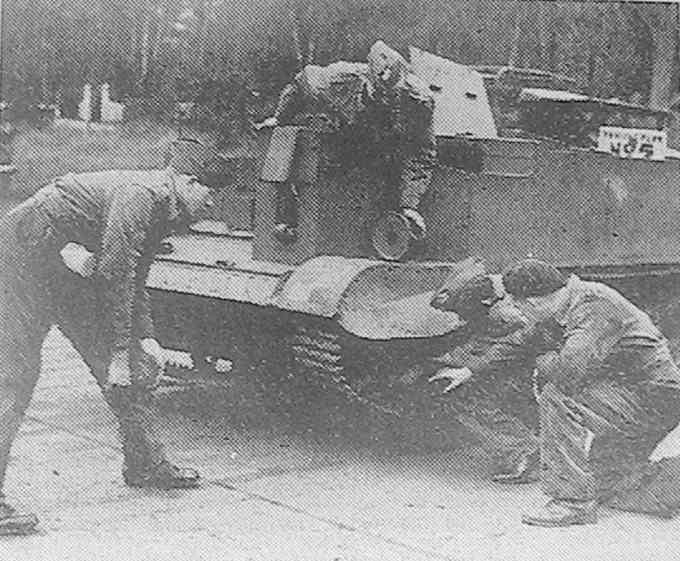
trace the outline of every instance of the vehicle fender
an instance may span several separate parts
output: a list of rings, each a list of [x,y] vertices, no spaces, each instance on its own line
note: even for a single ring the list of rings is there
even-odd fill
[[[328,318],[335,318],[345,331],[362,338],[377,340],[386,340],[398,338],[421,338],[442,336],[459,328],[463,323],[455,313],[436,310],[429,305],[434,293],[452,273],[458,270],[462,272],[480,265],[470,259],[455,263],[428,262],[394,263],[365,259],[356,259],[331,256],[322,256],[307,261],[294,270],[272,302],[273,306],[290,311]]]

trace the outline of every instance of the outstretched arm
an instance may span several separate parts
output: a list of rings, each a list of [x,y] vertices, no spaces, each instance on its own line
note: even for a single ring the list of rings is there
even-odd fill
[[[480,337],[474,337],[467,343],[455,348],[436,360],[443,365],[453,367],[467,367],[476,375],[486,372],[503,368],[509,363],[525,356],[535,356],[543,352],[547,342],[542,329],[537,326],[529,326],[518,329],[508,335],[494,338],[490,336]]]
[[[273,116],[266,119],[256,125],[257,129],[271,128],[276,126],[290,124],[295,116],[304,111],[304,101],[302,92],[298,82],[300,74],[298,74],[293,81],[286,85],[280,93],[276,109]]]
[[[137,305],[140,289],[144,285],[149,268],[142,265],[148,251],[153,251],[149,243],[149,238],[158,219],[155,200],[151,192],[140,186],[131,186],[126,189],[121,189],[112,202],[106,219],[97,271],[98,275],[104,282],[104,312],[112,324],[112,365],[121,377],[129,376],[128,355],[134,329],[134,314],[140,311]],[[145,308],[142,304],[142,314]]]
[[[502,337],[495,338],[489,337],[474,337],[468,342],[453,349],[444,355],[433,360],[440,370],[430,380],[450,379],[451,383],[445,391],[449,391],[471,378],[478,378],[502,370],[507,369],[509,365],[520,361],[530,365],[537,355],[545,352],[547,348],[555,346],[554,334],[550,333],[542,327],[534,326],[527,326]]]

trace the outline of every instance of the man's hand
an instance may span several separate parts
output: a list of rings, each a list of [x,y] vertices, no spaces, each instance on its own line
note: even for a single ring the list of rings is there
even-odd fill
[[[276,117],[271,117],[267,118],[263,121],[254,125],[255,130],[261,130],[267,128],[273,128],[277,126],[278,125],[278,121]]]
[[[116,386],[121,387],[130,386],[132,382],[132,375],[129,364],[129,356],[127,350],[120,350],[113,353],[108,369],[108,375],[106,385],[107,389]]]
[[[144,353],[153,358],[159,369],[165,368],[167,361],[166,352],[154,338],[146,338],[141,340],[140,345]]]
[[[412,208],[405,207],[401,209],[401,214],[407,219],[412,236],[416,239],[421,239],[425,237],[426,233],[426,225],[423,217],[418,211]]]
[[[445,367],[440,370],[433,376],[429,378],[428,382],[433,382],[441,380],[449,380],[449,385],[445,388],[443,393],[447,393],[456,388],[467,380],[473,375],[470,369],[466,367],[460,368]]]

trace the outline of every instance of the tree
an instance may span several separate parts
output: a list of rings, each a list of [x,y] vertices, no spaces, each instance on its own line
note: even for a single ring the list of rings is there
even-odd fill
[[[511,63],[573,75],[583,90],[599,95],[647,101],[660,108],[676,88],[677,16],[676,7],[559,1],[453,0],[209,0],[6,0],[6,25],[3,97],[25,105],[54,102],[59,96],[77,98],[85,81],[97,84],[110,80],[115,96],[142,99],[151,111],[170,112],[176,101],[207,100],[206,91],[223,88],[220,103],[225,111],[239,110],[252,101],[250,91],[259,91],[262,108],[273,104],[278,91],[301,65],[311,62],[324,65],[334,60],[365,60],[369,46],[380,38],[406,55],[410,44],[466,64],[504,65]]]
[[[655,5],[633,6],[629,8],[630,17],[638,17],[647,27],[645,36],[646,40],[645,46],[652,54],[653,65],[652,69],[649,104],[653,109],[667,110],[678,89],[678,50],[679,46],[678,35],[679,26],[677,5],[670,11],[668,7]]]

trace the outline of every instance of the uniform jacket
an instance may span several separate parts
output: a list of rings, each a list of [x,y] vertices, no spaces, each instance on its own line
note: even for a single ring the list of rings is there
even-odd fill
[[[401,206],[417,208],[421,198],[428,187],[436,160],[436,142],[433,126],[434,101],[427,87],[414,75],[409,73],[385,96],[373,96],[368,78],[369,68],[367,64],[340,61],[326,66],[307,65],[282,92],[275,115],[280,125],[301,124],[298,117],[313,114],[325,114],[338,131],[345,136],[338,142],[352,151],[353,158],[387,159],[385,168],[396,170],[402,193]]]
[[[680,385],[680,376],[669,351],[667,341],[648,316],[612,288],[600,283],[583,281],[576,276],[572,276],[567,283],[568,298],[567,305],[555,318],[563,330],[564,341],[558,354],[542,365],[540,374],[564,387],[573,387],[605,377],[613,377],[622,383],[650,382],[674,386]]]
[[[133,337],[143,338],[154,336],[149,300],[145,285],[150,267],[161,240],[177,227],[188,222],[185,211],[175,192],[175,183],[185,176],[176,176],[169,170],[147,171],[112,171],[66,175],[57,179],[10,212],[9,221],[16,224],[18,245],[24,249],[24,253],[42,256],[46,264],[59,257],[59,251],[68,242],[78,242],[96,255],[97,263],[93,281],[99,285],[101,320],[111,325],[113,349],[128,348]]]
[[[294,77],[293,81],[285,87],[281,94],[275,115],[281,125],[293,123],[297,115],[305,113],[326,113],[331,118],[343,125],[353,124],[364,109],[365,104],[364,93],[367,86],[368,65],[364,63],[356,63],[341,61],[326,66],[308,65]]]

